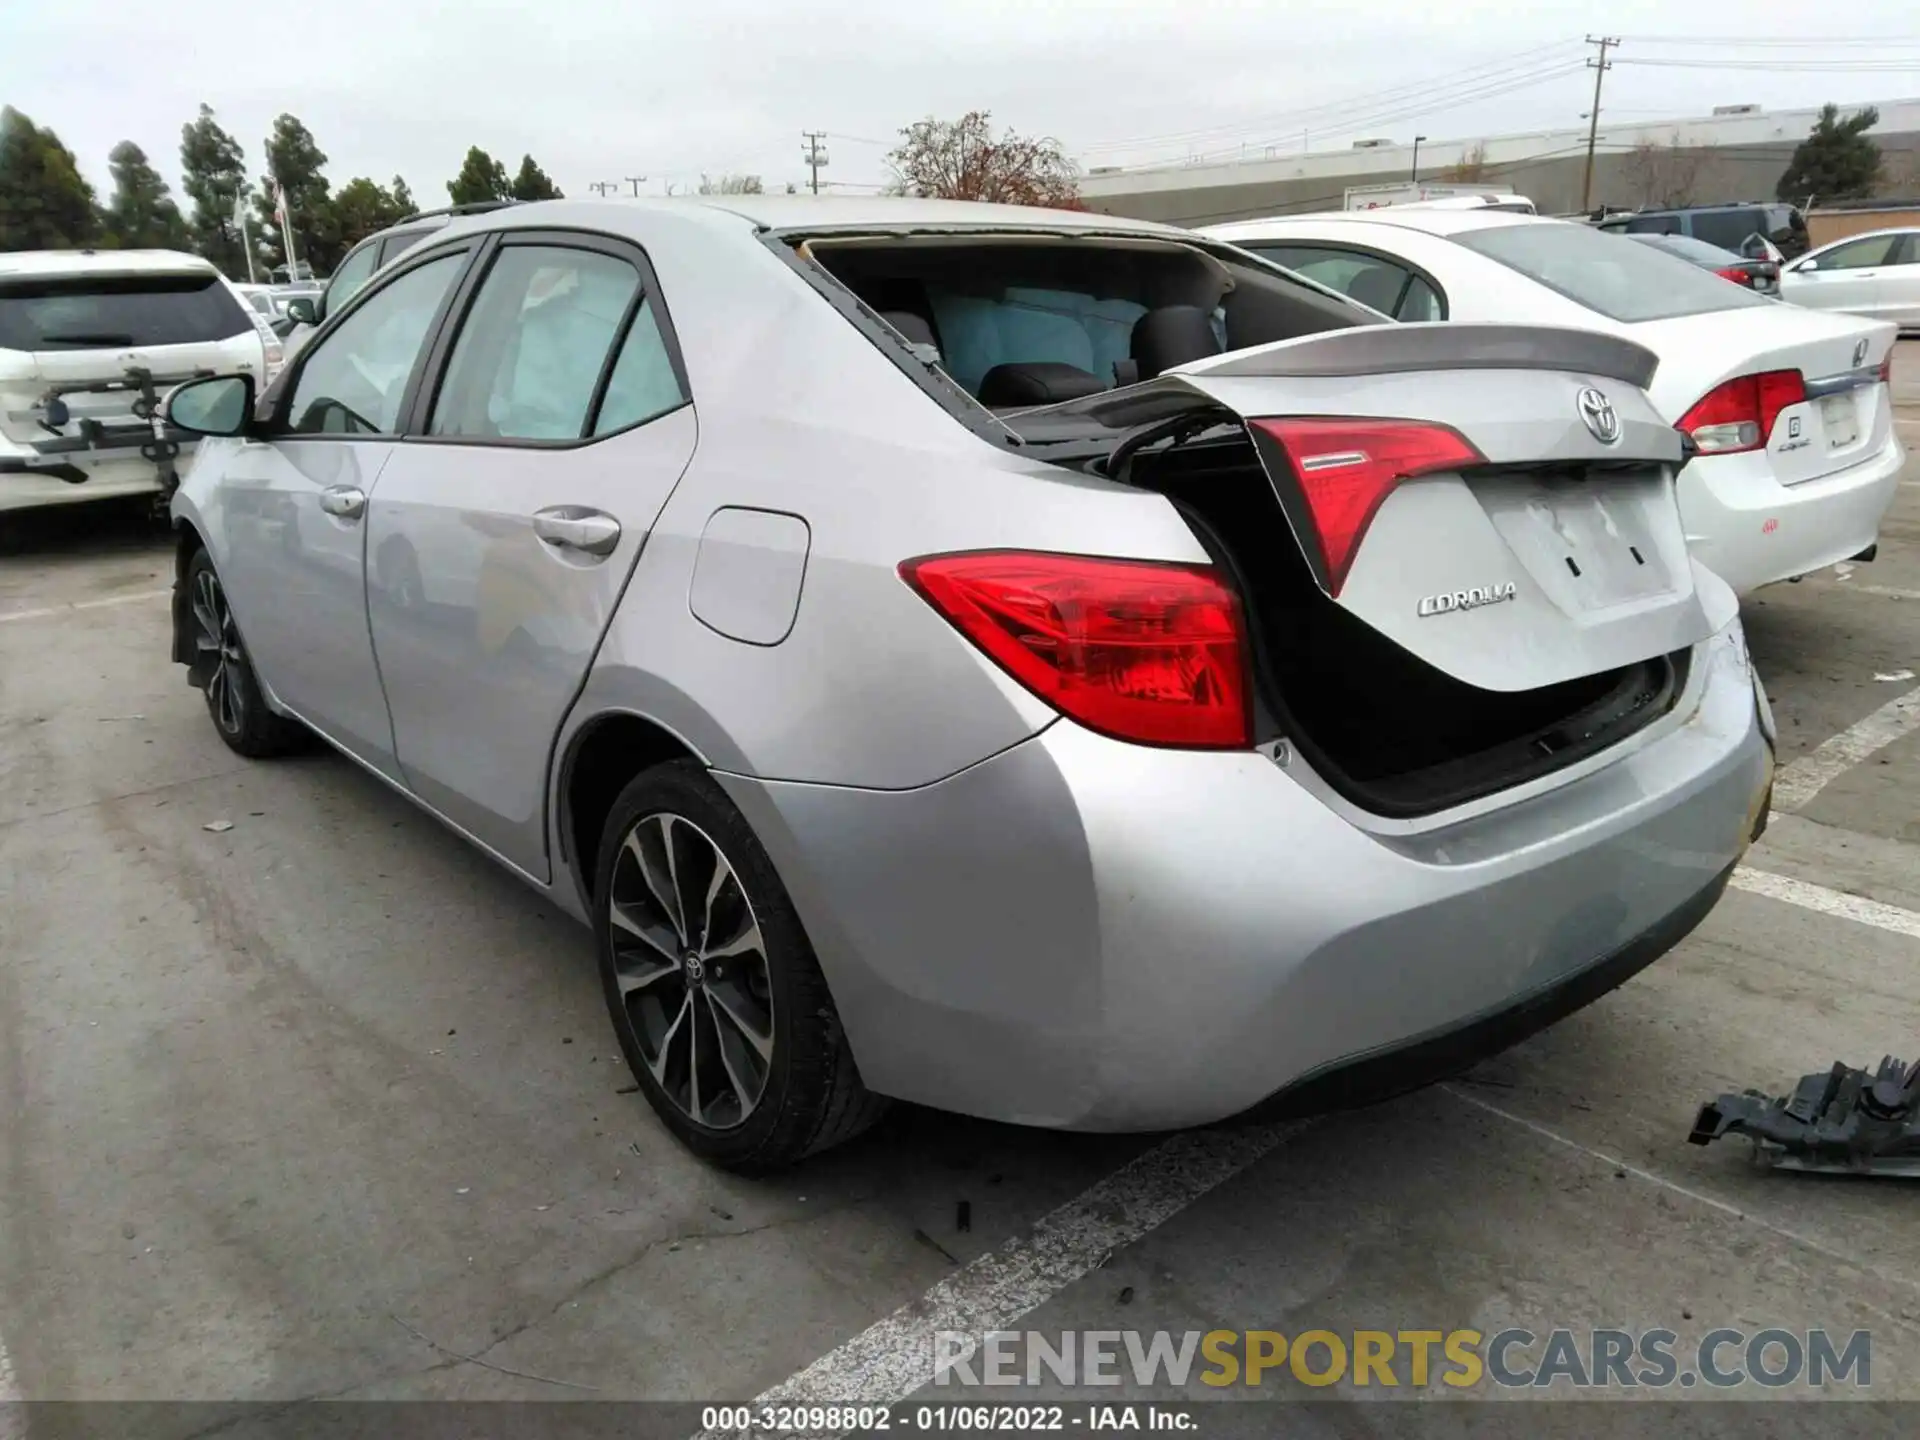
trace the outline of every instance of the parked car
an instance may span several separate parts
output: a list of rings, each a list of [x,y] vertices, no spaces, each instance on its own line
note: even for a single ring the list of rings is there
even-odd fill
[[[417,213],[358,242],[342,260],[324,286],[316,283],[309,294],[291,298],[288,309],[294,323],[285,338],[290,350],[297,350],[311,334],[312,329],[365,285],[376,270],[462,215],[486,213],[513,203],[509,200],[471,203]]]
[[[1772,260],[1748,258],[1714,245],[1679,235],[1632,233],[1627,238],[1670,254],[1762,295],[1778,298],[1780,266]]]
[[[0,511],[170,490],[192,438],[182,432],[155,433],[153,417],[170,386],[201,374],[243,375],[260,384],[280,358],[278,343],[214,265],[197,256],[170,251],[118,250],[0,252]]]
[[[1756,237],[1779,252],[1774,258],[1793,258],[1806,253],[1810,243],[1805,215],[1791,203],[1746,203],[1642,210],[1624,214],[1610,213],[1597,222],[1597,228],[1614,233],[1638,234],[1647,233],[1687,236],[1738,253],[1768,259],[1752,243]]]
[[[1353,1103],[1443,1075],[1589,1001],[1655,959],[1705,915],[1767,811],[1771,726],[1727,586],[1689,558],[1672,485],[1682,440],[1645,398],[1654,353],[1618,336],[1507,325],[1402,326],[1192,233],[1100,215],[930,201],[748,196],[693,202],[550,201],[456,221],[372,277],[257,399],[249,377],[187,383],[167,403],[172,423],[212,436],[179,495],[175,651],[231,749],[262,757],[314,730],[594,928],[612,1023],[640,1087],[665,1124],[702,1157],[747,1169],[787,1162],[860,1130],[886,1095],[1016,1123],[1104,1131],[1206,1123],[1270,1099],[1279,1110]]]
[[[1396,318],[1521,322],[1577,326],[1610,332],[1645,344],[1661,358],[1649,392],[1660,411],[1688,434],[1694,453],[1679,477],[1680,508],[1696,555],[1742,593],[1868,552],[1896,489],[1905,454],[1894,430],[1889,388],[1893,325],[1777,304],[1646,245],[1628,245],[1585,224],[1524,216],[1396,210],[1369,214],[1286,217],[1214,227],[1207,232],[1309,275],[1333,278],[1336,264],[1352,267],[1347,293]]]
[[[1920,330],[1920,228],[1881,230],[1841,239],[1812,251],[1786,268],[1781,279],[1781,296],[1794,304],[1817,309],[1835,310],[1891,321],[1904,330]]]

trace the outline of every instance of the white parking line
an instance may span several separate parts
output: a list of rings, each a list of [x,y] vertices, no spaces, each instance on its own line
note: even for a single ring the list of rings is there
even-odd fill
[[[1457,1100],[1510,1122],[1547,1141],[1585,1155],[1636,1178],[1685,1197],[1701,1205],[1761,1227],[1793,1243],[1856,1270],[1863,1270],[1889,1282],[1913,1288],[1915,1283],[1794,1230],[1782,1226],[1728,1202],[1683,1185],[1562,1134],[1542,1124],[1466,1092],[1451,1083],[1436,1087]]]
[[[43,618],[81,611],[138,603],[172,597],[172,589],[133,593],[93,600],[74,602],[63,605],[0,613],[0,624]]]
[[[1800,809],[1843,772],[1920,727],[1920,689],[1914,689],[1890,701],[1854,725],[1783,767],[1775,779],[1773,805],[1775,812],[1790,812]]]
[[[1915,590],[1871,584],[1857,584],[1850,582],[1844,582],[1834,587],[1899,600],[1913,600],[1920,601],[1920,590]]]
[[[1742,867],[1735,872],[1730,883],[1732,888],[1790,903],[1810,910],[1920,939],[1920,913],[1793,878]]]
[[[1031,1231],[984,1255],[752,1402],[751,1408],[824,1403],[884,1404],[902,1401],[933,1380],[935,1331],[979,1332],[1007,1328],[1216,1187],[1239,1174],[1307,1126],[1303,1122],[1181,1133],[1161,1142],[1039,1222]],[[706,1431],[699,1440],[757,1431]]]

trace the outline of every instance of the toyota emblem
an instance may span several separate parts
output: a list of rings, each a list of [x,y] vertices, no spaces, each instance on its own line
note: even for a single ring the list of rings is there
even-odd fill
[[[1590,433],[1603,444],[1614,444],[1620,439],[1621,429],[1618,415],[1608,398],[1596,388],[1588,387],[1580,391],[1577,398],[1577,407],[1582,419]]]

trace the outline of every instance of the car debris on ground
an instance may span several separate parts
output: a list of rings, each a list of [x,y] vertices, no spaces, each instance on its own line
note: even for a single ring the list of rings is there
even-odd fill
[[[1742,1134],[1754,1141],[1756,1160],[1765,1167],[1814,1173],[1872,1175],[1920,1179],[1920,1067],[1887,1055],[1873,1073],[1836,1062],[1829,1071],[1803,1076],[1790,1096],[1775,1099],[1758,1090],[1723,1094],[1701,1109],[1688,1138],[1690,1144],[1705,1145],[1730,1134]]]

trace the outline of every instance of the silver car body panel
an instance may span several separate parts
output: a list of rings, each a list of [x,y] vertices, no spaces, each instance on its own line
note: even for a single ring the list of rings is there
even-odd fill
[[[1676,568],[1667,619],[1642,625],[1638,657],[1693,646],[1690,686],[1672,713],[1617,747],[1541,782],[1414,822],[1375,822],[1259,752],[1185,753],[1124,744],[1082,731],[990,662],[898,577],[900,561],[929,553],[1010,548],[1206,564],[1209,552],[1167,498],[1047,463],[957,420],[741,215],[703,204],[561,201],[455,221],[419,255],[479,232],[579,227],[643,245],[678,335],[693,404],[627,432],[563,451],[383,439],[209,444],[174,501],[223,572],[269,564],[251,555],[298,488],[285,473],[242,482],[239,455],[323,448],[366,480],[357,551],[337,517],[297,515],[298,561],[271,561],[278,575],[318,573],[321,553],[350,557],[318,612],[249,582],[232,595],[240,625],[273,697],[581,918],[588,890],[566,823],[569,761],[584,734],[617,716],[642,718],[710,767],[755,827],[801,912],[867,1084],[882,1092],[1003,1119],[1118,1129],[1217,1118],[1317,1065],[1473,1014],[1589,964],[1707,887],[1740,853],[1769,760],[1724,595]],[[1183,376],[1250,414],[1278,404],[1443,418],[1493,452],[1581,459],[1573,370],[1446,372],[1358,377]],[[781,205],[779,223],[924,228],[1176,233],[1094,217],[984,207]],[[1467,518],[1442,544],[1495,545],[1527,500],[1442,475],[1408,486],[1383,510],[1368,544],[1398,550],[1431,502]],[[1623,453],[1643,460],[1618,504],[1653,512],[1667,458],[1633,386],[1607,373],[1636,362],[1618,346],[1585,372],[1620,408]],[[531,536],[534,510],[568,505],[616,515],[621,548],[590,567]],[[1419,650],[1471,669],[1471,645],[1431,634],[1516,616],[1518,605],[1420,622]],[[1388,602],[1363,550],[1351,584],[1369,619]],[[340,697],[384,694],[393,718],[383,753],[378,729]],[[419,576],[383,570],[381,543],[407,534]],[[1513,644],[1517,666],[1547,667],[1547,645]],[[1477,643],[1503,645],[1514,632],[1489,622]],[[766,529],[739,512],[794,518]]]

